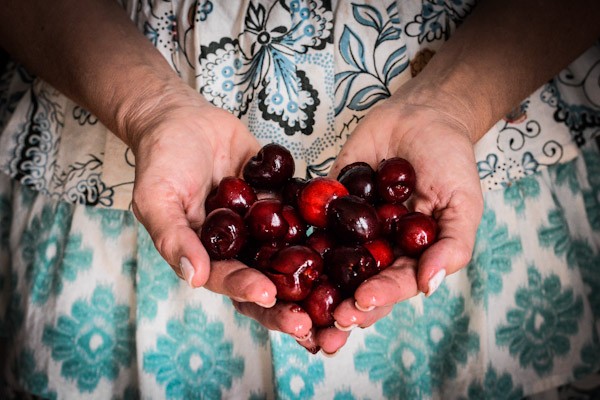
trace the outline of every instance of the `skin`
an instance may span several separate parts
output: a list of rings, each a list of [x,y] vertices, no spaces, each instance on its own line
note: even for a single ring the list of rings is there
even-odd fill
[[[419,178],[411,207],[437,217],[441,229],[439,241],[425,252],[418,262],[400,258],[393,265],[361,285],[353,298],[344,302],[334,311],[338,327],[314,331],[306,313],[294,311],[287,303],[275,303],[275,286],[263,275],[235,261],[213,263],[212,273],[209,259],[196,234],[205,217],[203,202],[210,188],[226,175],[239,175],[242,165],[260,148],[257,142],[235,117],[210,105],[173,72],[160,54],[137,29],[113,0],[85,0],[75,1],[5,0],[0,10],[0,45],[37,75],[95,114],[112,132],[130,146],[136,157],[136,174],[133,201],[135,215],[148,230],[159,252],[181,277],[179,262],[183,256],[190,260],[195,272],[191,283],[231,297],[237,310],[267,327],[294,335],[307,350],[319,347],[326,353],[335,353],[346,343],[352,326],[368,327],[389,313],[395,303],[429,291],[429,279],[443,268],[448,275],[461,269],[469,262],[483,205],[472,145],[501,117],[590,46],[600,35],[600,1],[573,2],[521,0],[483,1],[421,73],[372,110],[359,124],[337,159],[330,176],[335,176],[345,164],[363,160],[375,166],[380,159],[399,156],[411,161]]]

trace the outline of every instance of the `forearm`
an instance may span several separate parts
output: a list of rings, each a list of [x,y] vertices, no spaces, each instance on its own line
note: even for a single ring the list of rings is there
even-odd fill
[[[420,85],[425,85],[445,94],[453,104],[449,107],[460,109],[464,124],[474,143],[480,138],[504,115],[545,82],[550,79],[593,44],[600,35],[600,2],[595,0],[567,2],[563,1],[509,0],[482,0],[473,13],[432,59],[429,64],[418,77]]]
[[[114,0],[43,1],[37,0],[6,0],[0,10],[0,45],[36,75],[47,81],[77,103],[93,112],[107,127],[130,146],[138,139],[132,136],[132,132],[143,130],[129,125],[142,120],[142,115],[152,115],[152,108],[163,107],[169,100],[186,92],[186,87],[170,67],[164,58],[140,32]]]

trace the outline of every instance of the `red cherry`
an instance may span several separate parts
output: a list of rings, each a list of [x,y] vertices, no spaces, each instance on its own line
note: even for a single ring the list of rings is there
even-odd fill
[[[404,205],[396,203],[385,203],[378,206],[376,210],[380,221],[381,231],[382,229],[382,235],[387,236],[391,236],[395,233],[398,220],[404,215],[408,213],[408,209]]]
[[[271,199],[257,200],[249,209],[244,219],[250,236],[253,239],[264,242],[272,242],[283,238],[288,232],[288,225],[283,215],[283,205],[279,200]]]
[[[406,160],[399,157],[389,159],[385,160],[380,163],[377,170],[376,177],[377,186],[379,194],[385,202],[394,203],[401,203],[410,197],[415,187],[416,180],[416,176],[413,166]]]
[[[277,298],[286,301],[300,301],[307,297],[323,270],[323,261],[320,255],[312,249],[306,246],[294,245],[296,246],[287,247],[279,251],[272,260],[270,267],[264,274],[275,284],[277,291]]]
[[[401,252],[406,255],[412,257],[417,257],[436,240],[438,231],[438,226],[436,221],[432,217],[419,212],[411,212],[401,217],[398,221],[396,235],[396,243]]]
[[[256,194],[250,185],[240,178],[230,176],[222,179],[215,190],[211,192],[205,203],[206,212],[209,213],[215,209],[220,208],[229,208],[243,216],[254,202],[257,200]]]
[[[243,178],[252,186],[259,189],[279,189],[294,175],[295,169],[295,165],[293,157],[289,151],[284,147],[276,143],[272,143],[266,145],[260,149],[256,156],[252,157],[245,165],[243,169]]]
[[[305,179],[295,177],[287,181],[282,190],[282,200],[284,204],[293,206],[294,208],[298,208],[298,201],[299,195],[302,189],[306,186],[307,182]]]
[[[308,313],[312,320],[313,326],[321,328],[333,326],[334,322],[333,312],[343,299],[340,289],[334,285],[323,274],[310,293],[302,302],[303,309]]]
[[[376,262],[377,266],[380,271],[384,269],[393,263],[395,259],[393,248],[387,240],[379,239],[362,244],[369,252],[373,257]]]
[[[249,266],[262,271],[266,271],[269,267],[276,253],[283,248],[285,244],[282,241],[265,243],[253,241],[246,244],[243,248],[238,257],[240,261]]]
[[[380,234],[379,221],[377,213],[374,207],[365,200],[357,196],[350,195],[334,199],[330,202],[327,212],[327,229],[331,231],[339,241],[351,244],[354,243],[362,243],[376,238]]]
[[[358,196],[364,199],[371,204],[375,203],[377,199],[377,193],[375,179],[375,172],[371,166],[364,162],[355,162],[344,167],[340,172],[337,179],[347,188],[350,194]]]
[[[246,242],[247,236],[246,228],[243,220],[241,216],[232,210],[227,208],[219,208],[208,214],[201,229],[200,236],[201,241],[212,260],[221,260],[230,259],[236,257]]]
[[[348,190],[338,181],[334,179],[325,177],[318,177],[310,180],[301,192],[298,202],[298,207],[301,215],[308,223],[324,229],[327,225],[327,208],[332,199],[348,195]]]
[[[312,248],[316,251],[323,257],[335,244],[329,233],[325,230],[315,229],[312,234],[308,237],[306,241],[306,245]]]
[[[284,205],[282,210],[282,214],[288,226],[288,230],[286,234],[283,239],[287,243],[292,244],[296,244],[302,242],[306,239],[306,234],[307,228],[306,224],[301,217],[294,207],[288,205]]]
[[[326,273],[334,284],[338,285],[345,297],[351,297],[362,282],[379,272],[376,261],[366,248],[362,246],[341,246],[332,248],[325,256],[325,265]]]

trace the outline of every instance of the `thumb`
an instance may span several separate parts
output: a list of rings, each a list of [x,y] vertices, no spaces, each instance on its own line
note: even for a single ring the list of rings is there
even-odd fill
[[[176,196],[153,196],[149,198],[142,194],[134,193],[133,210],[137,218],[145,227],[153,241],[156,248],[160,254],[180,277],[188,282],[191,287],[201,287],[207,282],[210,272],[210,257],[202,245],[198,235],[189,222],[182,204]],[[157,202],[158,197],[161,201]]]

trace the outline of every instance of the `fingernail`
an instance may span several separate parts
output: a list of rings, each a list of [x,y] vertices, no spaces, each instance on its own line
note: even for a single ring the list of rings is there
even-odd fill
[[[294,337],[297,341],[301,341],[299,342],[305,341],[311,338],[312,336],[312,331],[309,331],[307,335],[301,337],[295,336]]]
[[[276,303],[276,299],[273,299],[270,303],[256,302],[256,304],[264,308],[272,308]]]
[[[190,287],[195,288],[192,284],[193,277],[195,272],[193,267],[190,261],[185,257],[181,257],[179,264],[180,269],[184,277],[184,278],[189,285]]]
[[[341,325],[336,321],[335,320],[334,325],[339,330],[347,332],[352,330],[358,326],[357,324],[353,324],[349,326],[345,326]]]
[[[375,309],[375,307],[376,306],[372,305],[366,308],[361,307],[355,300],[355,307],[359,310],[363,312],[369,312]]]
[[[339,349],[332,353],[325,352],[322,348],[321,351],[322,355],[326,357],[331,358],[335,357],[335,355],[337,355],[339,351]]]
[[[431,296],[439,287],[443,281],[446,275],[446,273],[445,269],[443,269],[439,271],[429,280],[428,287],[428,291],[426,294],[427,297]]]

